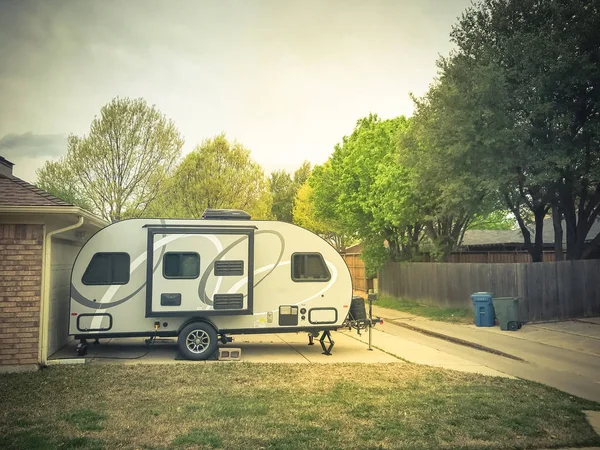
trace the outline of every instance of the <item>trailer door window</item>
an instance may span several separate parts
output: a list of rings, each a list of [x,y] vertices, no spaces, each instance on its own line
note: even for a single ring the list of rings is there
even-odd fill
[[[292,256],[292,277],[293,281],[319,281],[317,282],[329,281],[331,277],[330,273],[321,254],[319,253],[294,253]]]
[[[96,253],[92,258],[82,277],[82,283],[86,285],[117,285],[129,283],[130,273],[130,256],[126,253]]]
[[[199,276],[200,268],[200,257],[198,253],[192,252],[167,252],[163,258],[163,277],[169,279],[194,279]]]

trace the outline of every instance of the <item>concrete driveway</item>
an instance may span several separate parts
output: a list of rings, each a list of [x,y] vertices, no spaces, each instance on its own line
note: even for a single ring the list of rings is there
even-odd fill
[[[366,344],[346,333],[332,333],[335,344],[331,356],[323,355],[320,343],[316,339],[313,345],[309,347],[307,333],[289,333],[258,335],[245,335],[233,336],[234,341],[224,346],[220,344],[220,348],[241,348],[241,361],[267,363],[333,363],[350,362],[373,363],[394,363],[403,362],[396,357],[377,349],[369,351]],[[143,338],[118,338],[100,340],[99,346],[89,341],[88,353],[85,358],[77,358],[75,350],[78,342],[73,341],[51,357],[52,363],[90,362],[94,363],[121,362],[128,364],[143,363],[155,364],[186,363],[198,363],[182,359],[179,355],[176,338],[159,339],[150,345],[146,345]]]
[[[321,347],[316,339],[313,346],[308,346],[307,333],[289,333],[258,335],[245,335],[233,336],[234,342],[220,348],[241,348],[241,361],[263,363],[403,363],[410,362],[447,369],[492,376],[511,377],[503,372],[438,349],[430,345],[401,337],[388,332],[390,325],[378,326],[373,331],[373,351],[368,351],[368,333],[364,332],[359,336],[356,331],[342,330],[332,333],[335,344],[331,356],[323,355]],[[144,363],[151,364],[198,363],[182,359],[179,354],[176,339],[160,339],[150,346],[146,345],[143,338],[127,338],[125,339],[105,339],[97,346],[90,340],[88,352],[85,358],[78,358],[75,351],[77,342],[73,341],[51,357],[49,364],[84,363],[114,363],[135,364]]]

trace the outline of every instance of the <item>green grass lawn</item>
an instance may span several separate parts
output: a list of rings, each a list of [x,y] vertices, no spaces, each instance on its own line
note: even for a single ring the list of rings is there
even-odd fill
[[[381,297],[373,304],[381,307],[388,308],[424,317],[433,320],[456,323],[474,323],[473,310],[466,308],[448,308],[422,304],[414,301],[389,297]]]
[[[297,364],[201,363],[169,365],[112,365],[58,366],[34,373],[0,375],[0,449],[111,449],[118,448],[161,449],[172,448],[277,449],[482,448],[542,448],[600,445],[600,439],[588,424],[582,410],[600,408],[600,404],[583,400],[535,383],[467,374],[408,364]]]

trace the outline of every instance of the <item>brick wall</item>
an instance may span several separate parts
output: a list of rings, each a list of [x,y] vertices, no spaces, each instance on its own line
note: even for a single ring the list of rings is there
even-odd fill
[[[26,225],[0,224],[0,365],[29,364],[34,364],[38,362],[38,348],[41,292],[43,229],[43,225]]]

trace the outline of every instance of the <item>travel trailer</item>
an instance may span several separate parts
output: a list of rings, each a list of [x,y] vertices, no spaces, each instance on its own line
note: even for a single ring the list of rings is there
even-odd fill
[[[308,332],[310,342],[321,333],[320,342],[325,354],[329,354],[333,345],[329,331],[342,327],[347,318],[352,300],[352,280],[344,260],[332,246],[318,236],[298,226],[284,222],[251,220],[248,214],[235,210],[207,210],[201,220],[155,219],[130,219],[114,223],[96,233],[82,248],[74,263],[71,279],[70,320],[69,334],[80,340],[78,354],[86,354],[88,339],[119,337],[178,337],[178,345],[183,357],[194,360],[205,360],[216,352],[219,339],[224,344],[232,339],[227,335],[255,333]],[[329,338],[329,348],[325,346],[324,339]]]

